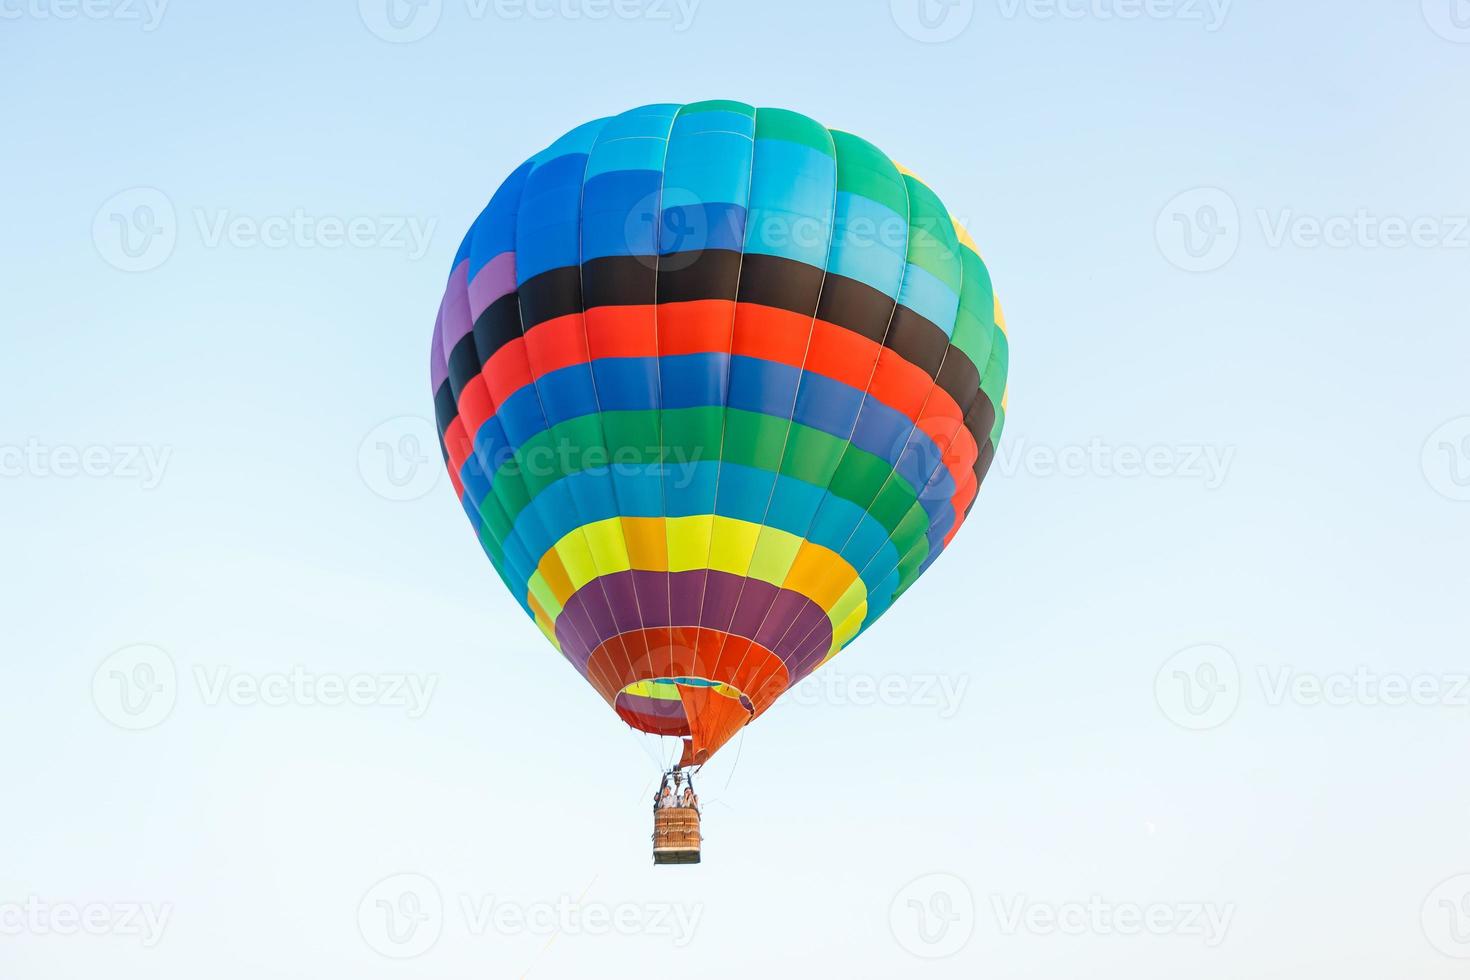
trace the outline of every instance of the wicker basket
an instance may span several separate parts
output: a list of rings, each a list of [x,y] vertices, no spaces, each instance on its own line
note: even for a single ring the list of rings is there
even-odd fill
[[[668,808],[655,810],[653,839],[654,864],[674,864],[699,863],[701,841],[699,812],[692,808]]]

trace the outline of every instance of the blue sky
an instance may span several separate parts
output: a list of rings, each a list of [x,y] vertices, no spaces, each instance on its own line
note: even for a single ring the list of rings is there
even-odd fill
[[[1470,74],[1470,12],[1450,0],[1345,5],[1316,0],[863,0],[799,4],[748,0],[371,0],[227,7],[188,0],[0,0],[0,58],[8,82],[0,462],[8,681],[0,690],[10,804],[0,814],[0,972],[17,977],[578,977],[672,970],[704,975],[1153,977],[1460,976],[1470,949],[1470,793],[1462,777],[1470,699],[1463,613],[1470,491],[1464,93]],[[573,124],[643,103],[712,97],[793,108],[874,141],[934,187],[984,250],[1011,325],[1012,379],[1006,437],[970,523],[934,569],[853,647],[723,752],[705,775],[707,861],[697,868],[651,869],[646,808],[658,752],[621,725],[517,610],[472,541],[435,458],[425,355],[439,291],[461,234],[506,173]]]

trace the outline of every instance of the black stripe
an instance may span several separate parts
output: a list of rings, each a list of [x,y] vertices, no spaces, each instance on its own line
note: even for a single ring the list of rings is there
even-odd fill
[[[481,366],[506,344],[523,334],[519,306],[519,296],[515,291],[497,299],[477,318],[473,326],[473,332]]]
[[[521,284],[518,291],[521,318],[527,329],[535,325],[558,317],[582,312],[584,307],[581,284],[582,270],[580,266],[569,266],[546,271]]]
[[[722,300],[733,301],[736,297],[736,285],[741,276],[742,253],[729,250],[709,249],[695,252],[677,253],[660,257],[657,278],[657,302],[661,304],[701,300]]]
[[[895,313],[896,305],[892,297],[864,283],[840,275],[828,274],[822,292],[818,318],[853,331],[876,343],[882,343]]]
[[[456,403],[467,384],[480,373],[481,365],[474,333],[471,331],[463,336],[453,347],[447,359],[448,378]]]
[[[760,254],[746,254],[740,279],[738,301],[796,312],[809,316],[818,309],[819,296],[824,304],[822,270],[809,265]]]
[[[990,438],[996,418],[996,411],[988,396],[982,391],[977,391],[964,417],[965,428],[972,434],[977,448],[986,445]]]
[[[910,362],[921,368],[932,378],[936,377],[949,345],[948,339],[941,329],[928,319],[903,306],[898,306],[895,310],[892,324],[884,341],[884,346],[888,347]]]
[[[458,414],[457,402],[454,394],[451,390],[447,379],[438,386],[434,394],[434,404],[437,427],[440,438],[442,449],[444,435]]]
[[[979,389],[980,374],[965,353],[954,346],[949,345],[935,383],[949,395],[962,412],[967,411],[969,407],[968,403]]]
[[[995,447],[991,442],[982,443],[980,452],[974,467],[977,483],[975,494],[967,505],[964,512],[967,517],[978,499],[979,490],[992,464],[995,454]]]
[[[651,257],[612,256],[588,260],[582,267],[583,298],[587,309],[605,306],[647,305],[656,300],[656,264]]]

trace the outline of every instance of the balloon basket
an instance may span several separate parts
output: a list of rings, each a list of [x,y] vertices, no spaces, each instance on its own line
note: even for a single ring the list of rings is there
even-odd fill
[[[691,864],[700,863],[701,853],[700,813],[695,808],[674,808],[657,809],[654,815],[653,856],[655,865],[666,864]]]

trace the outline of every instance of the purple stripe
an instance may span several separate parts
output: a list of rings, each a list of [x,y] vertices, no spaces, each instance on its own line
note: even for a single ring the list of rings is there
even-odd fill
[[[431,392],[437,394],[439,388],[447,378],[447,360],[444,353],[442,344],[443,332],[442,307],[441,302],[441,312],[436,315],[430,354]]]
[[[670,719],[683,719],[685,714],[681,699],[661,699],[623,693],[620,697],[620,706],[637,713],[644,715]]]
[[[476,320],[492,303],[516,289],[515,269],[515,251],[508,251],[497,255],[484,265],[469,284],[468,293],[471,316]]]
[[[807,596],[760,581],[714,570],[698,570],[672,573],[632,570],[601,577],[586,584],[569,598],[554,627],[563,652],[585,676],[587,662],[593,650],[618,634],[642,628],[701,625],[753,640],[775,653],[793,674],[810,671],[830,647],[832,632],[828,614]],[[727,624],[700,618],[703,608],[734,608],[737,615]]]
[[[468,259],[458,264],[452,272],[446,287],[441,307],[443,322],[443,334],[441,348],[447,361],[456,344],[473,329],[473,319],[470,315],[467,291]]]

